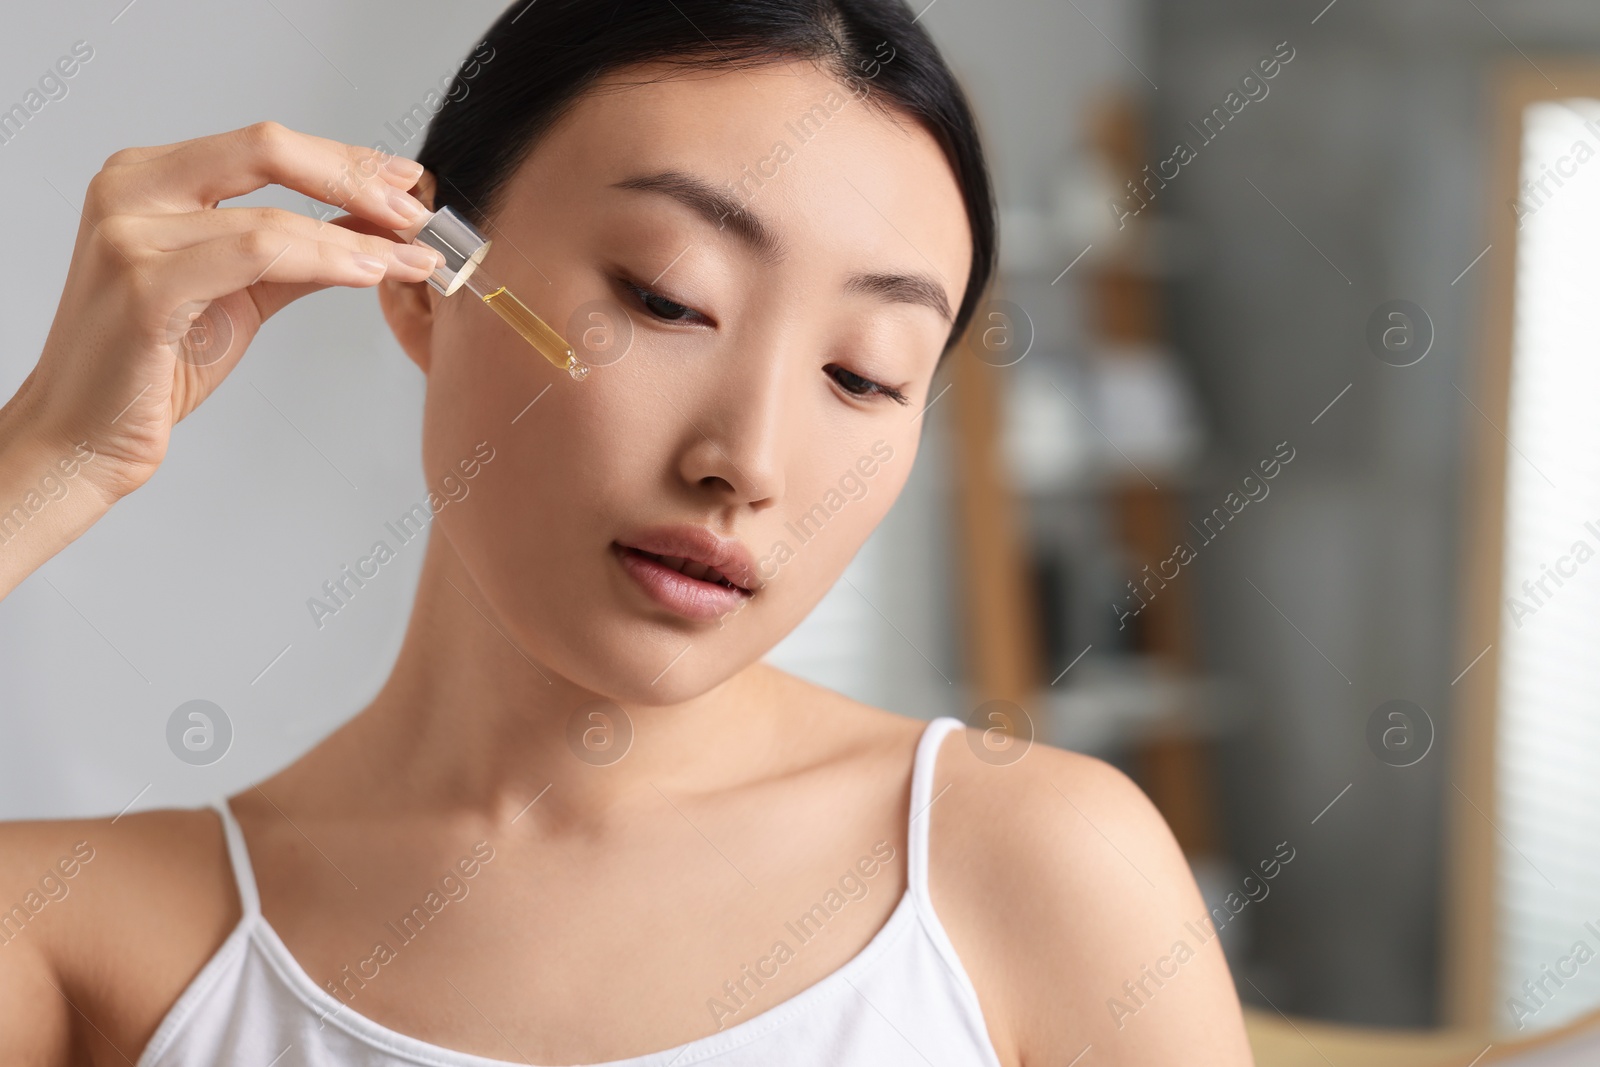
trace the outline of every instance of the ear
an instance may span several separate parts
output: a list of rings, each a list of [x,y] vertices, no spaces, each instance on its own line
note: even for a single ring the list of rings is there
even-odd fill
[[[386,276],[378,285],[378,297],[383,314],[392,332],[410,359],[427,375],[431,365],[431,351],[435,310],[439,294],[426,282],[400,282]],[[411,193],[433,210],[436,186],[434,174],[424,171]]]

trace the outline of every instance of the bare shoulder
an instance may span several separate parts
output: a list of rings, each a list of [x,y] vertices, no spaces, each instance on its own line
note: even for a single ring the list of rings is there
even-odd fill
[[[111,818],[0,823],[0,1062],[120,1062],[119,1053],[132,1061],[179,993],[238,921],[238,903],[217,816],[208,810],[162,810]]]
[[[1250,1064],[1239,1003],[1209,916],[1180,848],[1156,808],[1129,777],[1101,760],[1038,743],[1007,751],[988,747],[981,731],[964,728],[945,738],[937,763],[930,826],[930,891],[937,913],[976,987],[997,1048],[1009,1063],[1065,1062],[1093,1045],[1096,1063],[1178,1062],[1225,1065]]]

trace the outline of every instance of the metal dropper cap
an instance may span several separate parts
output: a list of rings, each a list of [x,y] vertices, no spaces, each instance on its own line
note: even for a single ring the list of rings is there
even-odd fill
[[[409,242],[427,245],[443,254],[444,262],[426,281],[444,296],[449,296],[462,286],[488,253],[491,241],[450,206],[445,206],[420,223],[396,233]]]

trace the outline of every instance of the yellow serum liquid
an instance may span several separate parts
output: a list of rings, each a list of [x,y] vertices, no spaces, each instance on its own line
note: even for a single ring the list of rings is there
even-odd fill
[[[590,368],[578,360],[570,347],[561,337],[502,284],[482,296],[483,301],[532,345],[554,366],[565,371],[576,381],[581,381],[588,376]]]

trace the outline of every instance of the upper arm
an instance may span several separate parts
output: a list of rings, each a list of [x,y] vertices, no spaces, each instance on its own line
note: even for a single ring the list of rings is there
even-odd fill
[[[974,981],[1002,1057],[1020,1064],[1067,1063],[1091,1045],[1095,1064],[1183,1063],[1229,1065],[1251,1064],[1239,1002],[1214,928],[1184,856],[1162,818],[1140,789],[1118,770],[1098,760],[1038,744],[1014,765],[995,766],[978,759],[964,743],[950,742],[941,754],[938,776],[951,784],[945,801],[933,810],[931,863],[934,903]]]

